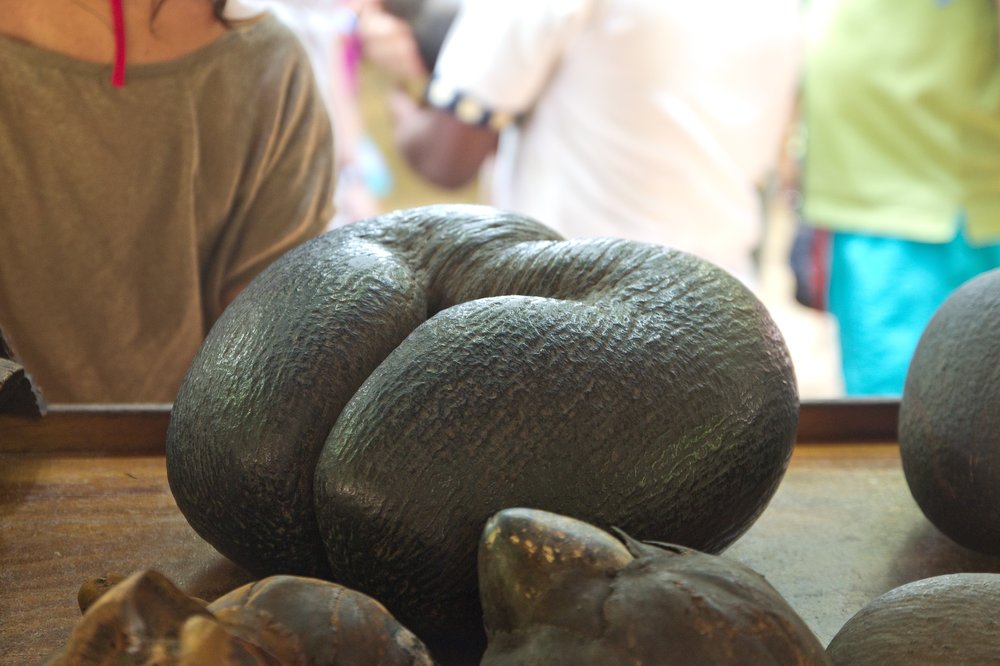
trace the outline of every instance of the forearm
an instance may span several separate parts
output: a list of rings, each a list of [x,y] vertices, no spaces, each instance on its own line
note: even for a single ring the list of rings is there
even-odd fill
[[[450,113],[420,105],[412,94],[405,92],[402,88],[423,90],[430,76],[420,58],[413,31],[405,22],[376,7],[362,11],[359,26],[367,58],[394,80],[398,88],[390,92],[388,101],[393,119],[396,145],[411,167],[419,174],[436,185],[447,188],[459,188],[475,178],[485,158],[496,149],[497,133],[491,129],[461,122]]]
[[[407,104],[405,109],[396,108],[396,143],[401,152],[414,170],[435,185],[446,188],[456,188],[464,186],[476,177],[483,162],[496,149],[498,136],[492,129],[462,123],[449,113],[431,108],[418,106],[410,100],[406,102],[397,102],[397,107],[401,104]]]

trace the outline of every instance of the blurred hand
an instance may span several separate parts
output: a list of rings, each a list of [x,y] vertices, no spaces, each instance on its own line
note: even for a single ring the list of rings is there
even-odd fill
[[[407,126],[412,122],[414,118],[420,115],[421,109],[420,105],[409,92],[400,88],[389,91],[387,102],[388,108],[395,127]]]
[[[361,41],[364,55],[373,65],[397,81],[407,86],[424,82],[429,75],[422,61],[413,31],[406,22],[385,11],[378,2],[367,2],[358,15],[358,31]]]

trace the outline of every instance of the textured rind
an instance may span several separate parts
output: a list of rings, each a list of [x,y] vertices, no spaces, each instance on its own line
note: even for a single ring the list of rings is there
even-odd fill
[[[559,238],[552,231],[533,221],[484,208],[455,206],[419,209],[349,225],[309,242],[283,256],[251,282],[214,325],[190,367],[174,404],[166,441],[167,480],[180,509],[195,530],[223,554],[259,576],[277,573],[330,576],[314,515],[312,486],[315,460],[341,410],[372,371],[434,308],[432,279],[441,263],[460,262],[465,254],[483,244],[496,246],[530,240]]]
[[[192,526],[221,552],[257,574],[280,572],[305,575],[325,573],[326,565],[312,509],[312,473],[319,450],[345,403],[380,361],[426,316],[424,292],[410,271],[392,255],[349,238],[328,235],[289,254],[249,285],[212,329],[189,370],[175,403],[168,430],[166,453],[168,478],[175,499]]]
[[[47,406],[38,388],[34,386],[29,375],[20,364],[0,356],[0,414],[8,413],[34,417],[43,416],[47,410]]]
[[[952,666],[956,664],[983,664],[996,663],[1000,654],[1000,623],[995,616],[1000,600],[1000,574],[960,573],[919,580],[896,588],[874,600],[849,619],[828,645],[827,652],[835,666],[910,666],[917,664],[932,666]]]
[[[643,539],[669,540],[705,550],[720,550],[746,530],[768,503],[788,464],[797,424],[798,400],[790,359],[779,332],[759,301],[733,277],[702,260],[657,246],[617,240],[565,241],[535,221],[487,208],[441,206],[403,211],[346,227],[291,253],[253,282],[214,328],[181,389],[168,435],[168,473],[178,504],[194,527],[220,551],[254,571],[316,572],[325,548],[334,579],[379,599],[417,634],[476,624],[475,548],[488,515],[509,506],[531,506],[571,515],[603,527],[617,525]],[[343,276],[362,247],[381,248],[353,280],[376,283],[370,290],[346,289]]]
[[[926,517],[942,532],[960,544],[985,553],[1000,554],[1000,269],[979,276],[964,284],[943,303],[925,329],[910,364],[901,402],[899,421],[899,443],[904,472],[910,491]]]
[[[640,543],[625,535],[625,544],[587,524],[538,510],[510,509],[496,514],[488,522],[479,545],[479,571],[489,646],[481,663],[485,666],[562,663],[579,665],[634,664],[680,665],[697,664],[795,664],[817,666],[829,663],[821,644],[795,612],[762,576],[734,561],[673,545]]]

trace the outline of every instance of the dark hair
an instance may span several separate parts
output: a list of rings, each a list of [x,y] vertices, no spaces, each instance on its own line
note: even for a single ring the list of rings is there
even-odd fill
[[[224,12],[227,0],[212,0],[213,11],[217,19],[226,24],[226,20],[224,17]]]

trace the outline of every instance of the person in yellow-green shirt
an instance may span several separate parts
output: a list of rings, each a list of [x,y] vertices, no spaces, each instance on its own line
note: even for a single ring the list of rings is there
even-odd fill
[[[1000,266],[1000,56],[996,0],[814,0],[809,8],[810,26],[803,86],[803,111],[807,137],[802,186],[804,219],[818,230],[813,242],[825,244],[828,308],[838,321],[846,392],[855,395],[896,395],[902,391],[909,362],[922,331],[938,306],[957,286],[981,272]]]

